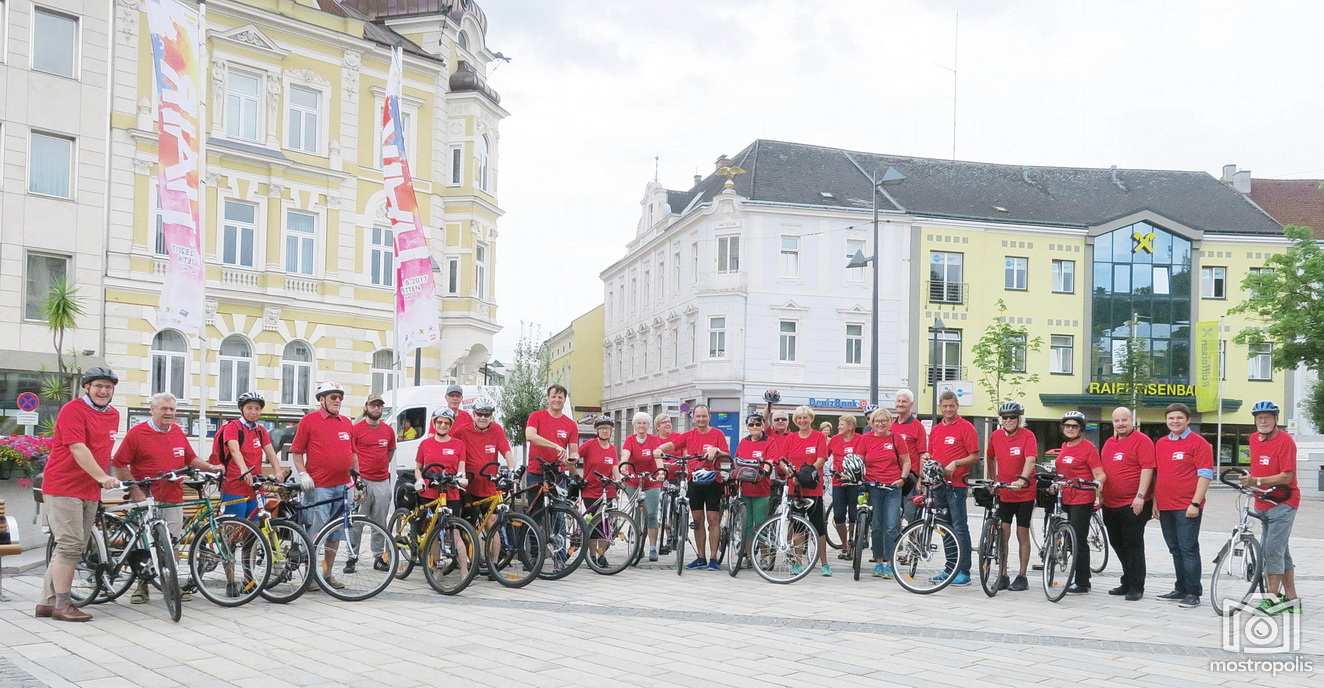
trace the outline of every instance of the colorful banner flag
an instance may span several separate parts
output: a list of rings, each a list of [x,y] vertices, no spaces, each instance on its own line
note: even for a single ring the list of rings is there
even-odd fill
[[[1215,321],[1200,321],[1196,323],[1194,343],[1195,349],[1195,362],[1196,412],[1216,411],[1219,403],[1220,350],[1220,322]]]
[[[205,83],[200,74],[197,13],[173,0],[149,0],[147,11],[153,54],[158,113],[158,200],[168,261],[159,305],[158,326],[175,328],[192,333],[200,332],[204,321],[204,275],[199,226],[199,191],[202,129],[199,121],[201,88]]]
[[[386,198],[386,211],[393,231],[396,285],[396,336],[400,347],[405,351],[440,341],[435,282],[432,270],[433,263],[425,231],[418,216],[418,207],[409,164],[400,107],[402,76],[402,53],[398,48],[393,55],[382,112],[382,165]]]

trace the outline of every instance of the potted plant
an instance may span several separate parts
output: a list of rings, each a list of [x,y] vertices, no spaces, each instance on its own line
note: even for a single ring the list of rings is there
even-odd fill
[[[17,475],[20,483],[28,483],[20,486],[27,487],[33,475],[41,473],[54,441],[48,437],[18,435],[0,438],[0,479],[9,479]]]

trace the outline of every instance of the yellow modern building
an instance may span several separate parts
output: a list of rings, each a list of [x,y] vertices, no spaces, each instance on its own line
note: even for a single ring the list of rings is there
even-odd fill
[[[545,341],[543,345],[544,355],[548,356],[548,382],[564,385],[570,392],[570,403],[577,419],[583,419],[586,414],[599,414],[602,409],[604,333],[604,307],[600,304],[587,312],[574,319],[570,325]]]
[[[498,326],[494,289],[497,251],[499,123],[507,114],[486,79],[486,68],[496,57],[486,44],[487,18],[473,2],[415,2],[406,14],[386,0],[211,0],[207,5],[206,161],[204,227],[207,326],[203,337],[160,328],[155,321],[165,263],[155,210],[156,140],[151,45],[143,2],[116,0],[111,120],[111,198],[106,285],[106,361],[123,375],[118,399],[139,415],[153,392],[170,391],[180,398],[185,417],[194,417],[205,393],[211,422],[235,411],[235,397],[251,388],[266,395],[268,413],[279,419],[294,419],[313,405],[312,390],[321,379],[345,385],[350,406],[395,384],[453,382],[477,384]],[[392,352],[394,269],[380,165],[380,117],[392,47],[404,48],[402,113],[422,222],[428,233],[439,287],[442,342],[419,351]]]

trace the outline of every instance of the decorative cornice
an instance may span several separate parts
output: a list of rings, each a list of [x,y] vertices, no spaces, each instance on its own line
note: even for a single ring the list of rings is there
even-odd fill
[[[227,31],[221,32],[209,32],[213,38],[242,45],[283,57],[289,54],[289,51],[282,48],[273,40],[265,35],[256,25],[250,24]]]

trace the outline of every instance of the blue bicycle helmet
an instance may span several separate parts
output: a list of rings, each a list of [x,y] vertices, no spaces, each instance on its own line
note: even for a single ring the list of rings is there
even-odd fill
[[[1276,416],[1280,415],[1280,408],[1275,402],[1268,400],[1262,400],[1256,402],[1253,406],[1251,412],[1253,416],[1263,413],[1271,413]]]
[[[714,483],[717,477],[717,472],[712,470],[703,469],[703,470],[696,471],[692,474],[690,482],[695,485],[706,485]]]

